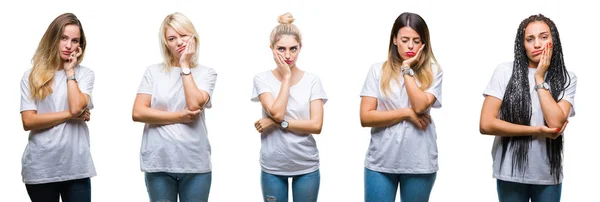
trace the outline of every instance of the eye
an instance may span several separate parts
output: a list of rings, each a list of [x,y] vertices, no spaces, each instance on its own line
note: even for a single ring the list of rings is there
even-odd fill
[[[67,36],[63,36],[62,35],[61,40],[67,40],[69,38]]]
[[[75,39],[76,40],[72,40],[74,41],[72,42],[77,44],[81,41],[79,39]]]
[[[278,50],[281,51],[285,51],[285,48],[281,47],[279,47]]]
[[[174,37],[169,37],[167,40],[170,42],[174,40]]]
[[[419,40],[415,40],[414,43],[419,44],[422,42]]]
[[[401,40],[402,43],[407,43],[409,41],[407,40]]]
[[[527,42],[531,42],[533,40],[531,38],[527,38],[526,41]]]
[[[543,36],[542,39],[548,39],[548,36]]]
[[[297,49],[297,47],[293,47],[292,46],[291,51],[296,51]]]

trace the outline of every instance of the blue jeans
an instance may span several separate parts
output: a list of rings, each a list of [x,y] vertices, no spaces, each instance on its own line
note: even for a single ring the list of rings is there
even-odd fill
[[[211,172],[205,173],[178,173],[156,172],[151,173],[145,173],[145,179],[148,193],[151,202],[177,202],[177,196],[179,193],[179,198],[181,202],[204,202],[208,201],[211,183]]]
[[[497,180],[497,187],[498,197],[500,202],[529,202],[529,198],[533,202],[560,202],[562,184],[552,185],[541,185],[527,184],[512,182],[507,181]]]
[[[59,196],[63,202],[91,202],[91,187],[90,178],[82,178],[84,179],[79,179],[67,181],[41,184],[26,184],[26,188],[29,196],[32,202],[59,202]]]
[[[364,180],[365,182],[365,202],[394,202],[399,185],[400,187],[400,197],[402,202],[428,202],[436,177],[436,173],[426,174],[397,174],[378,172],[365,168]]]
[[[261,171],[261,185],[264,202],[288,202],[288,178],[293,178],[292,182],[293,202],[316,202],[317,200],[320,183],[320,174],[319,169],[310,173],[292,176],[284,176],[271,174]]]

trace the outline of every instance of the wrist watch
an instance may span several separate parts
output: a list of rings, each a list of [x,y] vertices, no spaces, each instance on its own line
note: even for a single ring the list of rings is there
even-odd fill
[[[414,77],[414,71],[408,66],[405,66],[401,67],[401,72],[402,76],[407,75],[412,76],[410,77]]]
[[[542,82],[544,83],[541,83],[537,85],[535,85],[534,90],[537,91],[540,89],[550,90],[550,87],[548,83],[546,82]]]
[[[286,120],[283,120],[280,124],[281,128],[285,130],[286,129],[288,128],[289,124]]]
[[[191,74],[191,69],[189,68],[181,68],[181,75],[187,75]]]
[[[66,79],[66,80],[68,84],[68,81],[72,80],[76,82],[77,82],[77,81],[74,74],[72,76],[68,76]]]

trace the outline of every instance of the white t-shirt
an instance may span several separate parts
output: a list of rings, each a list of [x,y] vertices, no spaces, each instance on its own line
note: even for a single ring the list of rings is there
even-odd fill
[[[409,120],[405,120],[393,125],[385,127],[373,127],[371,130],[371,140],[366,156],[365,163],[365,167],[371,170],[387,173],[404,174],[416,174],[433,173],[438,170],[438,161],[435,125],[433,119],[425,131],[421,130],[414,125]],[[383,63],[375,63],[370,69],[366,78],[360,95],[377,98],[377,111],[385,111],[411,107],[411,106],[404,82],[404,78],[400,76],[397,82],[392,79],[390,85],[392,92],[386,97],[380,87]],[[443,71],[432,63],[433,80],[430,86],[425,92],[433,94],[436,98],[433,108],[440,108],[442,101],[442,81]]]
[[[209,141],[207,135],[207,129],[205,123],[205,115],[203,110],[195,122],[185,124],[179,123],[165,125],[145,124],[140,154],[141,168],[143,172],[199,173],[203,173],[210,172],[212,167],[210,157],[211,150]],[[146,71],[139,88],[138,93],[147,94],[152,95],[150,108],[171,112],[178,112],[182,111],[187,107],[181,75],[181,68],[177,67],[173,67],[170,71],[165,70],[163,63],[149,66]],[[198,65],[200,66],[191,69],[191,73],[198,88],[205,91],[211,96],[204,110],[212,107],[211,100],[216,81],[217,74],[213,69]]]
[[[504,160],[501,166],[502,144],[501,136],[496,136],[494,141],[492,150],[493,166],[494,171],[493,176],[498,179],[507,181],[530,184],[550,185],[557,184],[555,176],[550,175],[550,165],[546,151],[546,138],[542,137],[534,137],[531,142],[528,155],[528,159],[527,170],[523,174],[516,168],[512,174],[512,152],[510,144],[506,152]],[[495,97],[502,100],[513,70],[513,62],[498,65],[486,89],[483,94]],[[529,72],[528,77],[529,81],[532,109],[530,124],[532,126],[544,126],[544,119],[540,104],[538,94],[534,91],[535,82],[534,75],[536,68],[529,68]],[[574,101],[577,79],[575,73],[569,72],[571,83],[569,87],[565,89],[563,99],[571,103],[572,107],[569,116],[571,117],[575,115],[575,108]],[[562,182],[562,175],[558,183]]]
[[[37,184],[66,181],[70,180],[86,178],[96,176],[96,173],[90,151],[89,132],[86,123],[83,121],[70,120],[47,129],[30,131],[28,143],[22,157],[22,175],[24,184]],[[29,82],[29,76],[32,69],[30,69],[25,72],[21,81],[21,102],[20,111],[36,110],[38,114],[51,113],[69,110],[66,75],[64,71],[56,71],[53,79],[52,88],[53,92],[43,100],[37,101],[31,98]],[[76,81],[81,92],[87,94],[89,97],[88,109],[93,109],[92,96],[91,96],[95,79],[94,72],[90,69],[79,65],[74,68]]]
[[[274,126],[273,130],[269,130],[269,133],[263,132],[261,136],[261,150],[260,163],[263,171],[271,174],[280,175],[299,175],[309,173],[315,171],[319,168],[319,158],[318,151],[315,140],[311,134],[303,134],[285,130],[279,128]],[[310,102],[319,99],[325,104],[328,100],[319,78],[315,75],[306,71],[300,81],[296,84],[290,87],[288,101],[284,118],[286,120],[310,120]],[[269,92],[276,98],[280,90],[281,82],[275,77],[271,71],[265,71],[254,76],[254,86],[251,100],[255,102],[260,102],[259,95]],[[263,110],[262,118],[269,117],[267,113]]]

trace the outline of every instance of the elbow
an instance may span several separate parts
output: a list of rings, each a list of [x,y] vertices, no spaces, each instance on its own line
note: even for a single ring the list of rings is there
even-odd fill
[[[188,110],[192,111],[196,111],[202,109],[199,105],[188,105]]]
[[[317,123],[313,129],[313,134],[321,134],[322,128],[322,123],[319,123],[318,125]]]
[[[81,115],[81,114],[83,111],[83,109],[79,109],[74,107],[71,107],[69,110],[71,114],[72,117],[76,117],[80,115]]]
[[[141,115],[139,111],[138,113],[138,111],[134,109],[132,113],[132,120],[135,122],[141,122]]]
[[[28,131],[32,130],[32,128],[29,122],[23,119],[22,122],[23,127],[24,131]]]
[[[479,127],[480,134],[485,135],[487,135],[492,134],[491,124],[488,122],[484,121],[480,121],[480,129]]]
[[[424,114],[428,109],[428,107],[424,106],[413,106],[412,108],[415,113],[418,114]]]
[[[280,123],[284,120],[284,114],[282,113],[273,113],[271,118],[275,121],[275,122]]]

